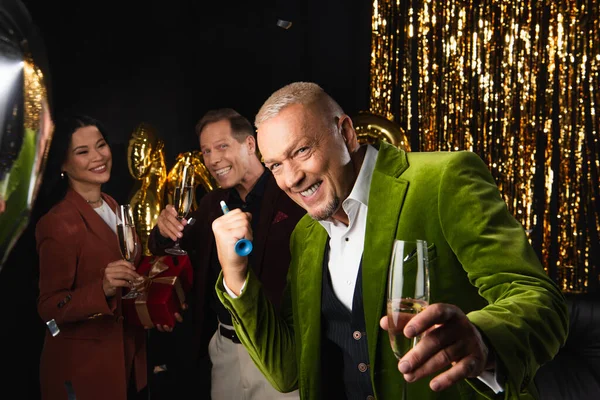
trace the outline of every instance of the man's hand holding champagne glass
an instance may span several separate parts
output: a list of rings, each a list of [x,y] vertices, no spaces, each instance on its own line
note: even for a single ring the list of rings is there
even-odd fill
[[[166,238],[169,238],[176,243],[173,247],[165,249],[165,252],[172,255],[185,255],[188,253],[179,246],[179,241],[183,236],[184,227],[189,224],[186,217],[189,212],[194,199],[194,192],[195,188],[194,181],[194,165],[183,165],[180,172],[181,180],[174,189],[173,198],[173,205],[169,204],[161,211],[157,220],[157,224],[160,235]],[[168,326],[161,326],[157,325],[157,330],[164,332],[171,332],[173,328]],[[175,317],[178,322],[184,322],[181,314],[175,312]],[[187,304],[183,304],[183,310],[187,309]]]
[[[182,173],[181,182],[174,188],[173,203],[173,208],[177,215],[176,217],[179,222],[184,221],[189,211],[194,198],[194,167],[191,165],[184,165],[182,168]],[[180,231],[173,247],[166,249],[165,252],[172,255],[187,255],[186,251],[180,248],[179,241],[182,235]]]
[[[453,305],[440,303],[429,304],[429,270],[427,254],[427,242],[418,240],[411,242],[396,240],[389,270],[387,302],[389,313],[380,320],[381,328],[388,331],[392,350],[399,360],[398,368],[407,382],[412,382],[431,375],[450,366],[452,367],[435,377],[430,384],[430,388],[435,391],[441,391],[466,378],[474,378],[481,375],[483,371],[494,368],[494,359],[480,332],[470,321],[461,309]]]
[[[179,239],[183,236],[182,231],[187,222],[185,218],[190,210],[194,197],[194,169],[193,165],[183,165],[181,172],[181,180],[174,189],[173,200],[174,205],[167,205],[158,218],[157,223],[160,233],[164,237],[168,237],[175,241],[175,245],[165,250],[166,253],[173,255],[187,255],[186,251],[180,248],[179,243]]]

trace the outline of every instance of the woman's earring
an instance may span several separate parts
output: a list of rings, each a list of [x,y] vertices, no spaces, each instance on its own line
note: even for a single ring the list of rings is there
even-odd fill
[[[65,172],[63,171],[62,170],[60,175],[61,179],[65,179]]]

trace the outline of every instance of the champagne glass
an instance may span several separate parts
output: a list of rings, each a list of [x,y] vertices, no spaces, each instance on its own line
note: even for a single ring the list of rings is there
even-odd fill
[[[174,189],[173,204],[176,209],[178,216],[177,218],[180,220],[184,219],[187,215],[193,202],[194,196],[194,169],[193,165],[183,165],[181,175],[181,180],[178,185]],[[179,239],[177,239],[174,246],[165,250],[166,253],[173,255],[185,255],[188,253],[179,246]]]
[[[425,309],[429,304],[429,274],[428,265],[427,242],[423,240],[408,241],[400,240],[395,240],[389,270],[387,294],[387,306],[388,332],[393,353],[399,359],[419,342],[421,336],[417,336],[411,340],[406,338],[403,333],[403,329],[414,316]]]
[[[132,211],[130,205],[118,205],[116,212],[116,216],[117,234],[119,246],[123,259],[131,263],[134,262],[139,250],[139,246],[137,240],[137,236],[134,223]],[[122,297],[125,299],[135,298],[140,294],[135,289],[131,289],[127,294]]]

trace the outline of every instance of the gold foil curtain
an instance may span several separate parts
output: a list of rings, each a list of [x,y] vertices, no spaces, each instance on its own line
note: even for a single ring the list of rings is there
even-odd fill
[[[567,292],[597,292],[599,284],[600,256],[599,134],[600,130],[600,12],[597,0],[567,1],[549,1],[485,0],[481,1],[379,0],[373,2],[370,111],[394,120],[410,134],[413,151],[438,151],[469,150],[478,153],[488,165],[510,210],[525,228],[548,273]]]

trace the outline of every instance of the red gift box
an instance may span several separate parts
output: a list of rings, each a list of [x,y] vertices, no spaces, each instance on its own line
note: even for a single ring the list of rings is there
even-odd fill
[[[135,287],[141,294],[135,298],[122,300],[123,314],[127,323],[139,326],[150,327],[160,325],[174,326],[176,321],[173,314],[180,311],[185,300],[185,293],[189,292],[192,285],[192,279],[193,273],[191,263],[187,255],[181,256],[166,256],[158,257],[154,256],[144,257],[136,270],[145,280]]]

